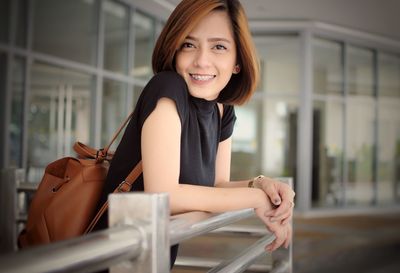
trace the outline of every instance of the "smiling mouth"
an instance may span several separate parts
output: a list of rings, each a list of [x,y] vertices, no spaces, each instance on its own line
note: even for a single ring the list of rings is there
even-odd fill
[[[215,75],[208,75],[194,74],[190,74],[189,72],[190,77],[197,81],[207,81],[212,79],[216,77]]]

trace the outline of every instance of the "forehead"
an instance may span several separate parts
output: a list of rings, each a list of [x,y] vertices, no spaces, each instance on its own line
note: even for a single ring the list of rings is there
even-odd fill
[[[195,37],[201,37],[205,36],[210,37],[219,37],[228,39],[233,40],[233,33],[231,21],[226,11],[212,11],[198,22],[190,32],[189,35]]]

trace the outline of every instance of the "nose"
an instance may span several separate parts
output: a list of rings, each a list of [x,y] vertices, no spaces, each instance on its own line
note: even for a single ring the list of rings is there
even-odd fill
[[[198,67],[206,67],[210,65],[210,59],[211,57],[207,49],[203,48],[199,48],[196,53],[194,61],[194,65]]]

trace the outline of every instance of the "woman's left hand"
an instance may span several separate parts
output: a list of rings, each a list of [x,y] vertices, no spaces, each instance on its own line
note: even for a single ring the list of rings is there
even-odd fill
[[[283,182],[271,179],[272,178],[261,176],[256,178],[254,182],[254,186],[261,189],[266,193],[269,198],[271,202],[276,208],[271,211],[267,212],[265,216],[269,217],[272,222],[278,221],[284,225],[288,223],[291,219],[293,214],[294,203],[294,199],[295,193],[289,185]]]

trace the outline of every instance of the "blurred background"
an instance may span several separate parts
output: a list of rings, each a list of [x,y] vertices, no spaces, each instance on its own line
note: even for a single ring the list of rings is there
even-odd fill
[[[245,179],[262,173],[272,177],[293,177],[296,192],[294,258],[295,272],[313,272],[310,266],[314,263],[327,266],[326,257],[341,255],[350,259],[358,266],[377,251],[387,257],[399,255],[400,189],[400,27],[400,0],[243,0],[261,63],[262,77],[256,93],[248,104],[236,108],[237,122],[233,138],[232,179]],[[60,157],[73,154],[72,145],[77,140],[98,147],[106,144],[119,124],[133,109],[140,92],[151,76],[151,54],[156,39],[166,19],[179,0],[0,0],[0,169],[23,168],[29,182],[34,184],[40,181],[44,168],[48,163]],[[349,259],[333,259],[336,265],[349,263]],[[384,262],[399,270],[393,259]],[[343,247],[331,243],[343,241]],[[26,203],[19,208],[26,211]],[[371,272],[365,270],[347,272]]]

